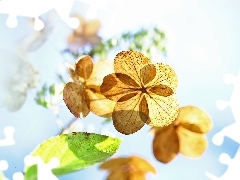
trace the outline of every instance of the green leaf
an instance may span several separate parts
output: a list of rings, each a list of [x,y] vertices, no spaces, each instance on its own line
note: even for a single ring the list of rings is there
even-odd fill
[[[60,136],[53,137],[47,140],[37,147],[31,154],[33,156],[39,156],[44,163],[48,163],[51,158],[55,157],[60,161],[60,165],[56,168],[52,169],[52,172],[56,175],[61,175],[83,169],[95,164],[102,162],[106,160],[111,156],[118,150],[122,140],[120,139],[98,134],[82,132],[73,132],[73,133],[58,135]],[[25,167],[25,180],[36,179],[37,177],[36,169],[36,165]]]

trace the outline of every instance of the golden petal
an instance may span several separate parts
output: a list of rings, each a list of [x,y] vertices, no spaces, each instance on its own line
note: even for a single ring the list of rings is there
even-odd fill
[[[93,61],[91,57],[87,55],[82,55],[84,56],[80,56],[76,62],[76,65],[75,70],[76,74],[86,80],[89,78],[92,72],[93,68]]]
[[[130,134],[134,133],[143,127],[145,123],[148,119],[148,109],[146,100],[144,95],[139,92],[139,93],[135,95],[135,96],[128,100],[123,102],[117,102],[115,106],[114,110],[112,114],[113,124],[117,131],[124,134]]]
[[[89,78],[87,79],[86,86],[91,85],[100,86],[102,84],[103,80],[103,79],[106,75],[114,73],[113,61],[104,60],[100,60],[102,61],[99,61],[94,64],[92,72]]]
[[[128,176],[128,174],[123,172],[122,170],[116,170],[112,172],[108,175],[106,180],[127,180]]]
[[[141,157],[137,156],[131,156],[131,158],[130,156],[131,160],[130,164],[134,166],[137,170],[138,171],[145,172],[143,173],[151,172],[155,174],[156,174],[156,171],[154,167],[146,160]]]
[[[86,37],[91,36],[97,34],[99,29],[101,25],[100,21],[96,19],[92,20],[91,20],[86,23],[83,29],[83,35]]]
[[[120,73],[125,74],[129,76],[140,86],[142,85],[141,80],[141,69],[146,65],[150,63],[151,63],[149,59],[139,52],[135,51],[123,51],[119,53],[118,53],[115,58],[114,61],[114,67],[115,73]]]
[[[110,172],[116,169],[118,169],[122,167],[124,165],[128,164],[131,160],[130,158],[126,157],[121,157],[117,158],[113,158],[106,161],[102,163],[99,167],[101,169],[106,170]]]
[[[93,91],[89,89],[85,89],[86,95],[86,101],[90,110],[95,114],[102,117],[111,117],[112,115],[113,110],[116,103],[115,101],[111,101],[101,94]]]
[[[177,132],[179,139],[179,152],[186,156],[191,157],[198,157],[202,155],[207,147],[207,142],[206,135],[198,133],[193,132],[187,129],[186,129],[180,125],[177,128]]]
[[[139,171],[131,173],[128,175],[128,179],[124,179],[127,180],[146,180],[145,175],[143,172]]]
[[[147,102],[149,110],[149,121],[147,122],[146,123],[151,126],[155,127],[159,127],[166,126],[170,124],[176,119],[178,115],[179,105],[175,94],[166,97],[157,95],[158,94],[151,93],[150,95],[146,95]]]
[[[175,92],[178,85],[178,80],[177,76],[175,72],[169,65],[160,63],[159,63],[154,64],[154,65],[156,69],[156,74],[153,80],[149,82],[149,83],[145,86],[150,87],[158,85],[164,85],[172,89],[173,92]]]
[[[193,106],[189,106],[182,107],[179,109],[179,113],[178,117],[176,121],[182,126],[187,129],[194,132],[201,133],[205,133],[211,130],[213,125],[210,117],[205,111],[200,108]]]
[[[90,111],[85,100],[84,93],[85,95],[84,89],[81,85],[71,82],[70,82],[66,84],[63,90],[63,97],[64,101],[68,108],[75,117],[86,117],[89,113]]]
[[[110,74],[104,77],[102,85],[100,86],[100,90],[103,95],[107,98],[114,101],[118,101],[121,98],[128,94],[131,94],[135,92],[132,88],[132,86],[130,86],[124,83],[116,77],[116,76],[115,72],[114,74]]]
[[[153,142],[153,153],[156,159],[161,162],[163,163],[167,163],[173,160],[178,153],[179,151],[179,140],[177,134],[175,130],[172,126],[165,126],[167,127],[163,127],[155,136]]]

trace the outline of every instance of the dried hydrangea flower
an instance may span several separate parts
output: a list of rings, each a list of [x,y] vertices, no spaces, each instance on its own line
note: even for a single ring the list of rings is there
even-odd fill
[[[70,51],[75,52],[82,47],[87,44],[94,46],[100,42],[101,38],[97,35],[99,29],[101,25],[99,20],[95,19],[95,20],[86,21],[84,17],[78,14],[77,14],[72,17],[78,18],[80,22],[79,26],[75,29],[74,29],[72,33],[68,36],[67,41],[69,48]]]
[[[122,157],[108,160],[105,162],[101,164],[99,168],[103,170],[107,170],[109,173],[107,180],[117,180],[115,179],[122,180],[146,180],[145,175],[149,172],[156,174],[156,170],[155,169],[149,162],[142,158],[137,156],[132,156],[128,157]]]
[[[0,107],[6,107],[10,111],[16,111],[20,109],[25,101],[27,95],[27,91],[32,88],[36,86],[39,77],[37,72],[33,67],[31,64],[26,61],[25,61],[16,55],[12,52],[9,52],[1,50],[0,53],[0,83],[1,81],[0,90],[1,94],[0,95]]]
[[[137,131],[143,127],[145,123],[151,126],[158,127],[169,125],[177,118],[179,105],[175,93],[178,83],[177,77],[173,69],[168,65],[160,63],[152,64],[149,59],[139,52],[135,51],[122,51],[116,55],[114,62],[114,69],[115,73],[108,75],[104,78],[100,89],[102,94],[109,99],[116,102],[112,116],[114,127],[115,125],[116,130],[124,134],[131,134]]]
[[[168,126],[159,128],[160,127],[153,127],[151,130],[155,135],[153,142],[153,154],[157,160],[163,163],[167,163],[174,159],[177,154],[180,153],[186,156],[191,157],[198,157],[202,155],[205,150],[207,146],[207,139],[205,134],[212,129],[212,124],[211,119],[207,113],[201,109],[197,107],[193,106],[187,106],[179,108],[179,115],[173,123]]]
[[[111,61],[99,61],[94,65],[91,56],[85,55],[78,58],[74,67],[69,67],[68,71],[73,81],[66,84],[63,91],[63,95],[64,101],[67,106],[73,115],[77,117],[86,117],[91,111],[99,116],[106,117],[111,117],[113,109],[115,103],[109,100],[102,95],[99,90],[104,76],[113,72],[113,65]]]

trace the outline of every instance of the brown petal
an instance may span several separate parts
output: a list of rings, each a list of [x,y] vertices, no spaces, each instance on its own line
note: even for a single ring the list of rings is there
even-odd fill
[[[66,67],[69,74],[73,81],[78,84],[82,84],[83,81],[84,83],[84,79],[78,76],[75,71],[75,67],[68,63],[66,63]]]
[[[99,61],[94,64],[92,72],[89,78],[87,79],[86,86],[91,85],[100,86],[102,84],[103,80],[104,77],[109,74],[114,73],[113,61],[102,60],[100,61]]]
[[[107,98],[114,101],[117,101],[124,96],[128,94],[134,93],[135,92],[132,88],[132,87],[126,84],[125,84],[116,77],[116,74],[110,74],[106,76],[105,76],[103,80],[103,82],[100,88],[101,93]]]
[[[106,161],[102,163],[99,167],[101,169],[102,169],[106,170],[110,172],[116,169],[118,169],[122,167],[124,165],[128,164],[131,160],[130,158],[126,157],[120,157],[118,158],[113,158]]]
[[[76,66],[75,70],[76,74],[83,78],[83,79],[87,80],[90,76],[92,72],[93,68],[93,62],[91,57],[87,55],[82,55],[84,56],[79,57],[77,61],[76,62]]]
[[[181,107],[179,110],[179,114],[177,120],[175,120],[185,128],[191,131],[199,133],[205,133],[211,130],[213,125],[210,117],[205,111],[197,107],[193,106],[184,106],[186,107]]]
[[[106,97],[99,93],[93,91],[89,89],[85,89],[86,95],[86,101],[90,110],[95,114],[102,117],[111,117],[112,115],[113,110],[116,103],[116,102],[110,100],[106,98]]]
[[[158,85],[157,85],[150,88],[147,90],[150,91],[150,92],[155,94],[157,95],[166,97],[171,95],[173,94],[173,90],[167,86],[165,85],[160,85],[162,84]]]
[[[154,65],[156,69],[156,75],[153,80],[148,83],[147,86],[148,87],[150,87],[160,85],[164,85],[172,89],[173,92],[175,92],[178,85],[178,81],[177,76],[174,70],[168,65],[160,63],[156,63],[158,64],[154,64]]]
[[[114,67],[115,73],[120,73],[125,74],[129,76],[140,86],[141,86],[141,78],[140,80],[141,74],[141,69],[146,65],[150,63],[150,60],[142,54],[140,52],[134,51],[123,51],[119,53],[118,53],[115,58],[114,61]]]
[[[112,115],[113,123],[113,124],[118,132],[125,134],[130,134],[134,133],[143,127],[145,123],[148,119],[148,109],[146,101],[145,96],[139,92],[137,95],[126,101],[122,102],[117,102],[116,104]]]
[[[165,126],[167,127],[163,127],[162,130],[157,133],[154,138],[153,143],[153,153],[156,159],[161,162],[163,163],[167,163],[174,159],[177,154],[178,154],[179,150],[179,140],[176,132],[173,126]]]
[[[149,82],[153,80],[156,75],[156,69],[154,65],[153,64],[149,64],[145,66],[141,69],[141,70],[140,72],[142,81],[144,85],[148,84]]]
[[[180,125],[177,128],[177,132],[179,139],[179,148],[180,146],[179,152],[186,156],[191,157],[198,157],[202,155],[205,150],[207,146],[207,140],[205,135],[204,134],[196,133],[186,129]]]
[[[147,122],[146,123],[151,126],[156,127],[154,126],[159,127],[166,126],[170,124],[177,118],[178,114],[179,107],[177,99],[175,94],[166,97],[157,95],[158,94],[151,93],[150,95],[146,95],[147,102],[149,110],[149,121]]]
[[[68,108],[75,117],[86,117],[89,113],[90,111],[88,107],[86,102],[85,101],[84,93],[84,89],[81,85],[71,82],[70,82],[66,84],[63,91],[63,97],[64,101]]]
[[[131,160],[130,164],[134,166],[137,170],[138,171],[145,172],[143,173],[151,172],[155,174],[156,174],[156,171],[154,167],[146,160],[140,157],[136,156],[132,156],[131,158],[130,156]]]
[[[134,88],[140,88],[139,85],[134,81],[136,80],[134,80],[129,76],[125,74],[119,73],[115,73],[116,77],[123,83],[127,86]]]

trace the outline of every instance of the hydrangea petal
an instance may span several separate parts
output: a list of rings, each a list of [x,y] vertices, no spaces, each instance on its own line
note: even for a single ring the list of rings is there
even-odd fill
[[[142,158],[137,156],[132,156],[131,159],[131,164],[135,167],[136,167],[137,170],[145,173],[150,172],[155,173],[156,175],[156,171],[155,169],[149,162]]]
[[[146,123],[151,126],[155,127],[159,127],[166,126],[170,124],[177,118],[178,114],[179,106],[176,95],[175,94],[166,97],[157,95],[158,94],[151,93],[150,95],[146,95],[147,102],[149,110],[149,121],[147,122]]]
[[[161,162],[163,163],[167,163],[174,159],[177,154],[178,154],[179,150],[179,140],[176,132],[174,128],[170,125],[162,128],[161,131],[158,131],[154,138],[153,143],[153,153],[156,159]]]
[[[186,129],[180,125],[180,126],[177,127],[177,132],[179,139],[179,148],[180,146],[179,152],[186,156],[191,157],[197,157],[201,156],[204,152],[207,146],[207,142],[206,135],[198,133],[193,132],[187,129]]]
[[[205,111],[200,108],[193,106],[184,106],[186,107],[181,107],[179,110],[179,114],[177,120],[175,120],[185,128],[191,131],[199,133],[204,133],[209,132],[212,128],[212,122],[210,117]]]
[[[100,60],[102,61],[99,61],[94,64],[92,72],[89,78],[87,79],[86,86],[92,85],[99,86],[102,84],[103,80],[103,79],[106,75],[114,73],[113,61],[104,60]]]
[[[113,110],[116,103],[117,102],[112,101],[108,99],[104,96],[101,94],[97,92],[93,92],[93,91],[89,89],[85,89],[86,95],[86,103],[87,103],[90,110],[90,111],[99,116],[104,117],[111,117],[112,115]]]
[[[93,68],[93,61],[91,57],[87,55],[82,55],[84,56],[80,56],[76,62],[76,65],[75,70],[76,74],[83,78],[85,80],[87,80],[90,76],[92,72]]]
[[[85,92],[83,86],[80,85],[73,82],[70,82],[66,84],[63,91],[63,97],[64,101],[68,108],[75,117],[86,117],[89,113],[90,111],[85,100]]]
[[[137,84],[139,84],[140,87],[142,85],[141,80],[141,69],[146,65],[151,63],[149,59],[139,52],[135,51],[123,51],[119,53],[118,53],[115,58],[114,61],[114,67],[115,73],[120,73],[125,74],[129,76],[134,80],[135,80]]]
[[[133,87],[124,83],[118,78],[117,78],[115,73],[111,74],[110,74],[104,77],[103,82],[100,88],[101,93],[107,98],[114,101],[117,101],[124,96],[130,93],[132,93],[134,92]],[[129,75],[128,77],[130,78]],[[135,80],[130,80],[133,81]]]
[[[112,116],[114,126],[117,131],[124,134],[130,134],[134,133],[143,127],[145,123],[148,119],[148,111],[147,102],[144,95],[139,92],[139,93],[135,95],[135,96],[128,100],[123,102],[117,102],[114,109]]]
[[[169,65],[161,63],[156,63],[154,65],[156,69],[156,74],[153,80],[148,83],[147,86],[150,87],[158,85],[164,85],[172,89],[173,92],[175,92],[178,85],[178,80],[177,76],[175,72]]]

